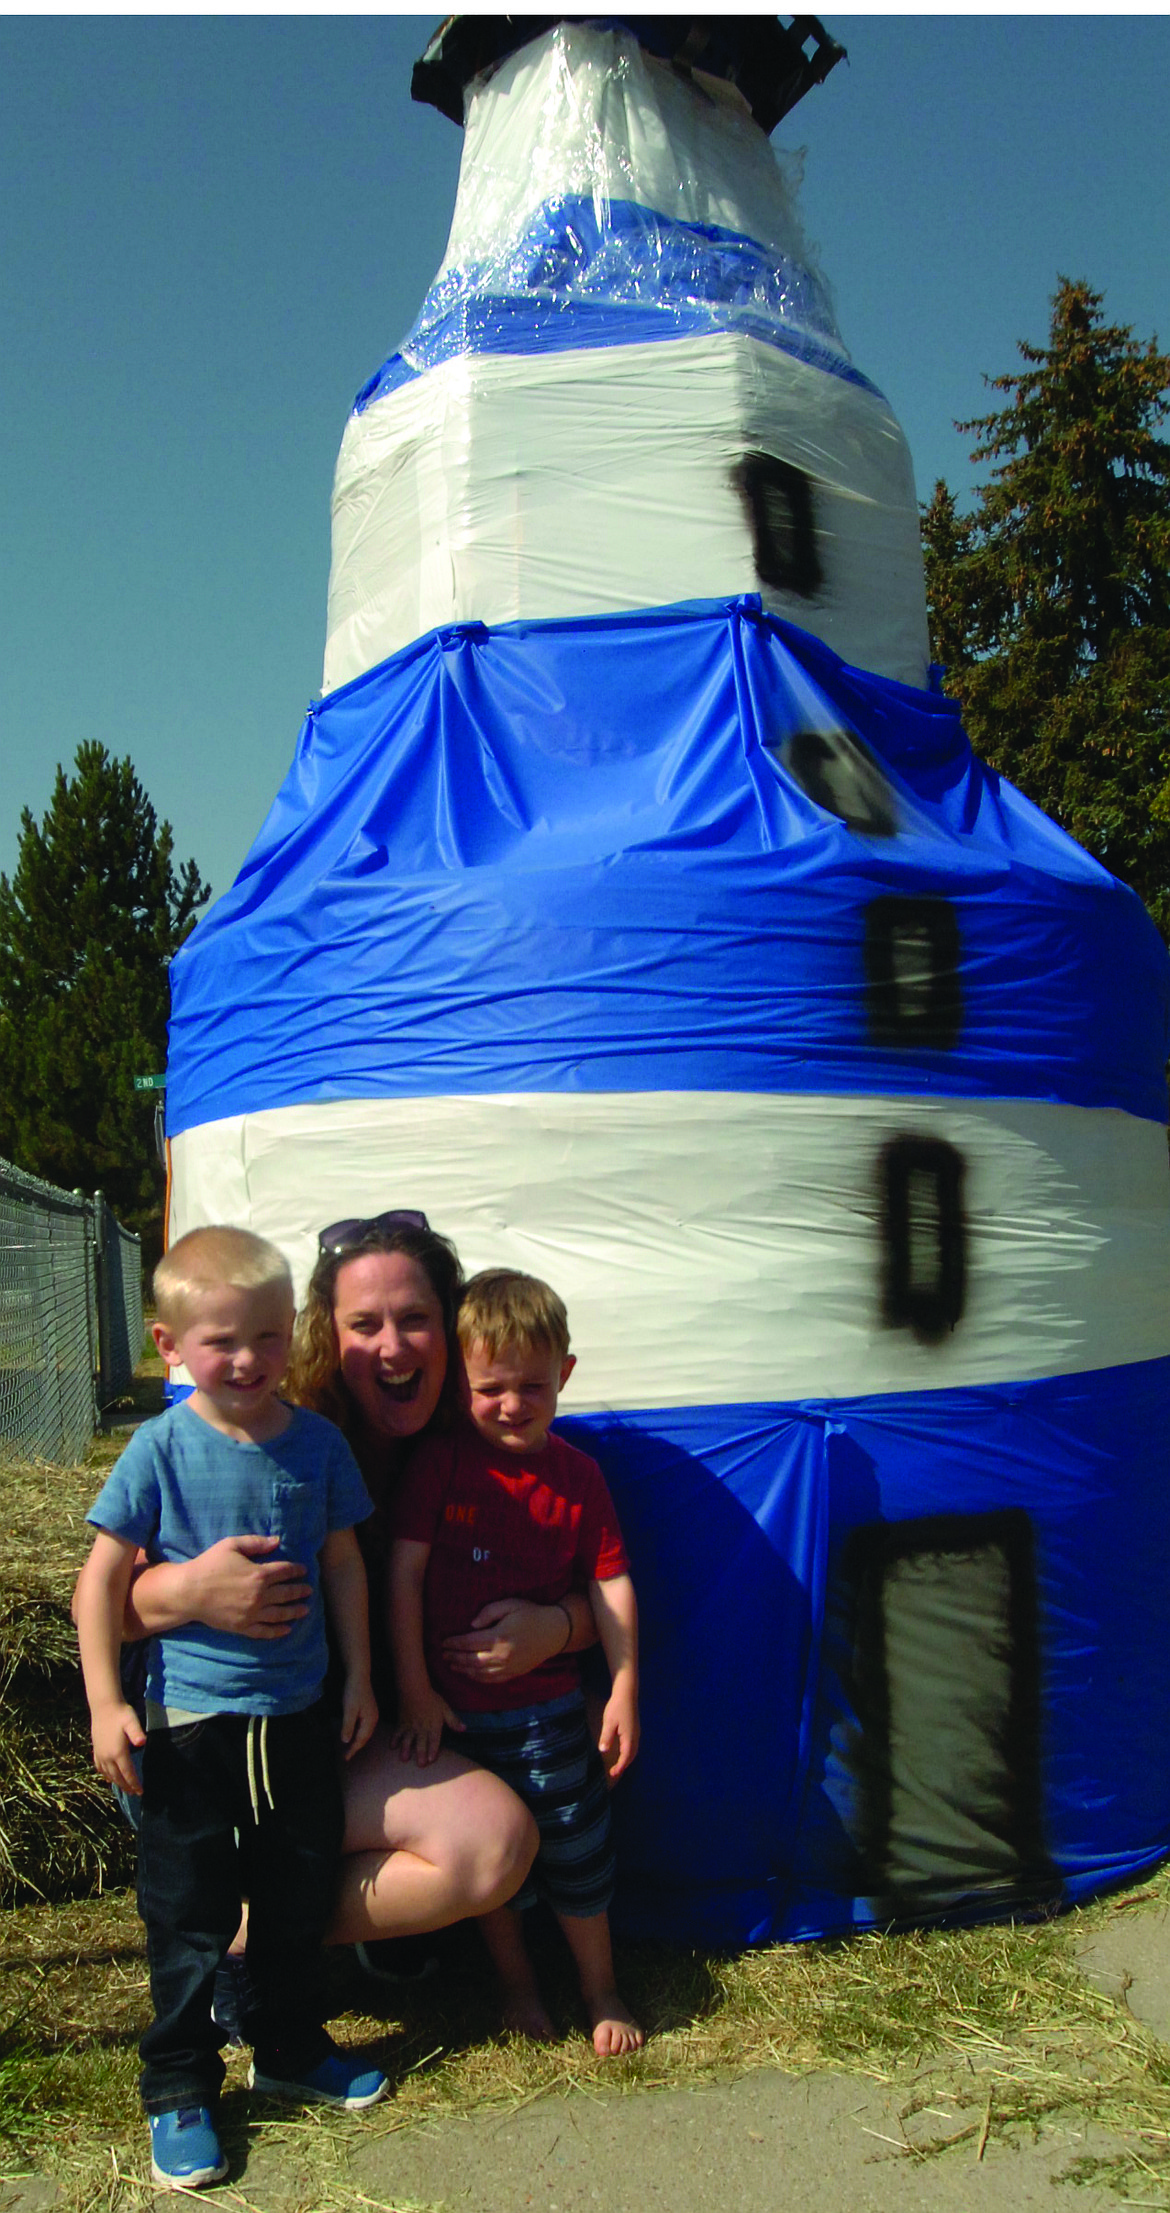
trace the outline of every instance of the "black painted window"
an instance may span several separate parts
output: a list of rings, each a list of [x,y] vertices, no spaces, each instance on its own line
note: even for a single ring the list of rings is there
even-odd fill
[[[753,539],[756,570],[760,581],[773,589],[812,599],[822,587],[823,573],[817,547],[813,493],[810,479],[795,465],[758,451],[743,458],[733,474],[747,511]]]
[[[938,897],[907,897],[890,895],[873,899],[866,908],[864,953],[868,1024],[874,1043],[948,1050],[956,1043],[962,1015],[959,970],[960,941],[957,918],[949,901]]]
[[[1038,1604],[1032,1526],[1023,1509],[1006,1509],[869,1525],[854,1532],[845,1551],[846,1588],[853,1590],[852,1698],[862,1730],[854,1764],[859,1788],[856,1834],[870,1893],[883,1921],[918,1920],[969,1903],[1000,1911],[1060,1894],[1044,1845],[1041,1816]]]
[[[846,730],[818,731],[798,731],[770,749],[809,798],[859,834],[880,837],[893,836],[897,823],[892,794],[885,776],[862,743]]]
[[[958,1151],[943,1139],[908,1134],[891,1140],[880,1156],[882,1227],[882,1318],[887,1327],[909,1328],[922,1343],[939,1343],[957,1326],[965,1308],[967,1269],[967,1228],[964,1201],[964,1163]]]

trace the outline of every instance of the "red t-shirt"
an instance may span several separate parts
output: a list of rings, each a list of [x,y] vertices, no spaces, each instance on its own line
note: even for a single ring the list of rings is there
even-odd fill
[[[513,1595],[546,1604],[562,1599],[569,1591],[628,1572],[628,1562],[610,1494],[597,1462],[551,1432],[543,1449],[531,1457],[495,1452],[468,1423],[449,1436],[427,1441],[416,1448],[398,1488],[393,1509],[393,1535],[432,1545],[424,1589],[425,1653],[432,1683],[457,1710],[504,1711],[554,1700],[577,1687],[580,1673],[575,1655],[555,1656],[527,1675],[502,1683],[477,1683],[443,1667],[442,1638],[466,1631],[483,1604]]]

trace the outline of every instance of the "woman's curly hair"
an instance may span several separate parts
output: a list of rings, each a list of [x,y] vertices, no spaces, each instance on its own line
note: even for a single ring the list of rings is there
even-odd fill
[[[323,1414],[349,1436],[356,1425],[353,1403],[339,1370],[334,1318],[336,1279],[344,1264],[371,1254],[402,1254],[420,1265],[440,1305],[449,1354],[455,1351],[455,1320],[463,1284],[462,1269],[453,1243],[429,1227],[401,1224],[389,1230],[375,1230],[343,1250],[320,1253],[296,1320],[290,1364],[283,1391],[292,1402]],[[455,1361],[450,1356],[441,1405],[445,1404],[454,1381]]]

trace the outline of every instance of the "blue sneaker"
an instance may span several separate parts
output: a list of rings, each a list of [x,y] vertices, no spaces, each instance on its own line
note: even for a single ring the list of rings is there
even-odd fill
[[[198,2188],[224,2180],[228,2172],[228,2161],[224,2156],[208,2108],[191,2106],[149,2115],[152,2158],[152,2177],[156,2183],[173,2188]]]
[[[253,2063],[248,2076],[249,2087],[271,2097],[298,2103],[320,2103],[352,2111],[372,2106],[385,2097],[389,2088],[388,2079],[377,2069],[366,2066],[333,2046],[316,2066],[297,2076],[288,2078],[259,2071]]]

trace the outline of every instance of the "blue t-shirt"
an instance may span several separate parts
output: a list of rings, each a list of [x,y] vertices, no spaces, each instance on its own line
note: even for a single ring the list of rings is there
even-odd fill
[[[267,1557],[302,1562],[313,1590],[308,1612],[282,1639],[257,1640],[192,1622],[152,1639],[145,1695],[162,1706],[194,1712],[292,1713],[308,1707],[320,1693],[328,1661],[319,1556],[327,1535],[366,1519],[373,1507],[348,1445],[335,1426],[317,1414],[296,1407],[283,1434],[262,1444],[236,1441],[214,1428],[182,1401],[140,1427],[114,1467],[87,1518],[91,1524],[145,1549],[149,1562],[186,1562],[228,1535],[278,1535],[279,1549]]]

